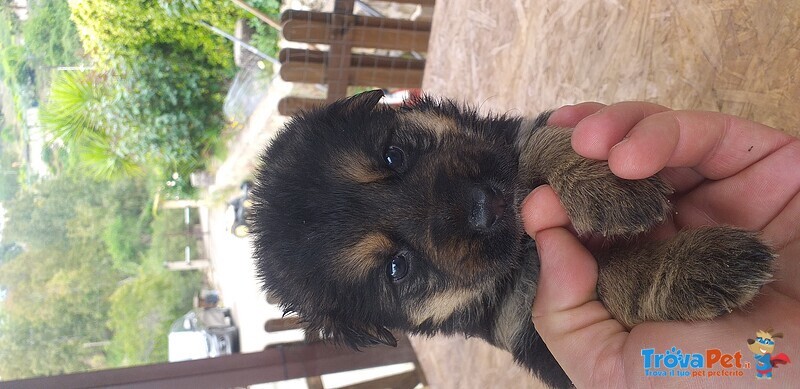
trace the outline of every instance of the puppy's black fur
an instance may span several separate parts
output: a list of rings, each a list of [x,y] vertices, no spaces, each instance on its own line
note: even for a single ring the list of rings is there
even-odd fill
[[[521,200],[535,187],[547,182],[556,190],[577,232],[632,237],[668,218],[670,188],[657,177],[636,181],[618,179],[604,162],[583,159],[570,149],[570,130],[546,126],[548,113],[532,120],[505,116],[484,116],[450,101],[423,97],[397,109],[379,104],[380,90],[362,94],[294,117],[264,153],[256,178],[250,222],[258,273],[266,289],[279,298],[287,311],[297,312],[307,323],[309,330],[357,348],[379,343],[395,345],[390,329],[425,334],[462,334],[479,337],[512,353],[516,360],[553,387],[567,387],[571,383],[534,330],[530,317],[538,276],[538,259],[533,242],[523,231],[518,210]],[[670,241],[637,244],[635,238],[599,254],[598,295],[615,317],[628,327],[645,320],[697,320],[711,318],[747,303],[770,278],[772,253],[753,234],[731,228],[719,227],[681,232]]]

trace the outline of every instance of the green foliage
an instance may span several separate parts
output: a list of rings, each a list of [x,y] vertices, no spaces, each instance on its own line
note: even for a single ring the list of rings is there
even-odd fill
[[[14,83],[29,83],[32,79],[33,71],[27,59],[25,50],[22,46],[14,45],[10,45],[1,47],[0,48],[0,55],[3,59],[3,66],[0,66],[0,76]]]
[[[192,295],[201,281],[198,273],[170,272],[162,269],[156,270],[142,270],[135,279],[131,279],[118,288],[110,298],[111,306],[108,323],[113,335],[108,351],[110,365],[115,366],[123,366],[166,361],[168,354],[167,342],[169,328],[172,322],[192,308]]]
[[[163,261],[172,260],[183,260],[185,247],[189,246],[192,253],[196,253],[196,238],[192,236],[184,223],[184,219],[183,210],[175,209],[167,209],[161,211],[159,215],[153,221],[151,225],[153,238],[151,243],[149,255],[155,257],[159,258]],[[159,267],[162,262],[153,262]]]
[[[11,14],[5,7],[0,7],[0,76],[7,85],[14,84],[20,79],[19,75],[23,73],[21,65],[28,66],[24,61],[24,49],[20,46],[16,45],[15,38],[16,31]]]
[[[148,208],[150,200],[145,194],[145,183],[136,181],[134,187],[124,188],[130,192],[118,198],[120,202],[111,219],[102,232],[102,239],[109,253],[113,268],[120,272],[132,276],[138,272],[144,255],[149,247],[149,243],[151,239],[151,229],[150,225],[152,218]]]
[[[16,241],[25,242],[31,246],[39,248],[46,247],[68,248],[68,229],[67,222],[75,218],[78,207],[100,207],[101,199],[97,198],[93,189],[101,190],[101,188],[88,182],[81,182],[71,177],[59,177],[53,180],[46,181],[34,187],[30,193],[20,193],[11,201],[4,205],[8,211],[7,216],[12,222],[7,224],[4,231],[4,237],[10,241]]]
[[[159,161],[161,165],[175,167],[196,165],[198,157],[207,146],[208,140],[219,134],[223,124],[221,112],[222,98],[222,86],[219,75],[207,70],[211,64],[188,60],[188,53],[177,52],[158,47],[151,47],[143,51],[149,59],[147,63],[131,61],[121,64],[114,91],[114,99],[103,107],[104,114],[109,118],[105,124],[108,136],[117,141],[115,149],[127,155],[137,155],[150,161]]]
[[[132,275],[138,271],[138,266],[140,261],[140,257],[146,248],[145,240],[148,235],[144,233],[143,227],[136,219],[128,218],[116,215],[102,233],[102,238],[107,248],[113,264],[114,268],[122,273]]]
[[[78,155],[77,162],[95,176],[105,178],[140,175],[153,166],[165,167],[170,171],[190,171],[200,166],[200,158],[216,139],[223,125],[221,111],[223,86],[220,75],[207,63],[198,62],[185,53],[176,52],[162,47],[142,48],[148,62],[128,60],[117,62],[115,70],[102,74],[86,72],[62,72],[54,79],[50,98],[42,107],[41,117],[44,128],[67,143]]]
[[[87,136],[98,137],[102,130],[102,123],[98,118],[97,112],[104,100],[110,98],[110,94],[102,76],[90,72],[72,71],[64,71],[58,73],[52,82],[49,99],[40,111],[40,120],[45,127],[55,138],[63,141],[68,144],[73,144]]]
[[[77,25],[84,49],[102,64],[110,64],[117,58],[132,59],[141,58],[143,48],[159,45],[164,45],[190,55],[191,59],[208,62],[213,67],[232,68],[231,47],[224,39],[213,35],[197,23],[202,20],[216,26],[231,31],[239,11],[227,0],[206,0],[200,1],[182,0],[161,0],[157,2],[121,0],[83,0],[70,2],[73,19]]]
[[[100,178],[115,178],[151,174],[155,171],[171,174],[176,171],[186,173],[201,167],[204,156],[215,146],[223,125],[222,103],[226,81],[233,76],[232,45],[204,28],[198,22],[203,21],[230,31],[241,12],[227,0],[160,0],[152,2],[120,0],[83,0],[68,2],[85,52],[95,61],[95,73],[82,75],[58,75],[53,82],[53,91],[49,101],[43,105],[42,117],[46,127],[59,137],[72,141],[69,146],[81,168]],[[160,176],[160,181],[166,181],[168,176]]]
[[[187,233],[182,210],[165,210],[152,220],[152,242],[144,262],[140,267],[136,278],[130,279],[113,294],[110,299],[112,305],[109,314],[109,327],[114,334],[109,350],[109,360],[112,365],[126,365],[158,362],[167,360],[167,336],[171,323],[192,308],[192,297],[201,281],[199,272],[170,272],[164,269],[163,262],[171,260],[182,260],[185,246],[189,245],[192,252],[196,252],[195,238]]]
[[[62,66],[73,65],[79,62],[82,49],[75,25],[70,19],[70,8],[65,0],[36,0],[31,3],[29,19],[22,25],[22,31],[25,38],[26,51],[34,58],[36,63],[41,66]]]
[[[6,133],[11,131],[6,128],[2,128],[3,136],[0,140],[0,202],[4,202],[13,198],[19,189],[19,182],[18,180],[19,174],[13,166],[14,162],[18,161],[18,154],[10,147],[12,140],[6,137]]]
[[[250,44],[257,48],[261,51],[273,57],[277,57],[278,49],[279,51],[278,43],[280,39],[280,34],[278,31],[257,18],[251,17],[248,21],[248,25],[255,31],[251,39]],[[246,3],[273,18],[279,19],[281,2],[277,0],[251,0]]]
[[[16,36],[19,31],[18,22],[6,6],[1,6],[0,11],[0,82],[8,89],[13,100],[13,107],[3,107],[8,112],[14,112],[17,120],[21,120],[24,111],[25,101],[29,100],[32,96],[31,78],[33,74],[32,68],[26,57],[24,48],[17,44]]]
[[[12,259],[23,252],[23,248],[15,242],[8,243],[0,243],[0,265],[4,262]]]
[[[100,182],[85,177],[73,175],[61,175],[34,185],[29,191],[21,192],[10,202],[4,203],[7,210],[7,216],[12,222],[7,224],[4,231],[4,238],[8,241],[24,242],[29,246],[39,248],[68,248],[75,244],[77,238],[96,241],[110,221],[107,215],[132,215],[136,218],[147,205],[148,197],[142,182],[131,180],[122,180],[111,182]]]
[[[278,44],[280,37],[280,33],[270,26],[257,19],[251,19],[248,24],[254,29],[254,33],[251,39],[250,44],[266,54],[275,58],[277,58],[279,49]]]
[[[249,0],[245,2],[251,6],[268,15],[272,17],[277,17],[280,13],[281,0]]]
[[[104,325],[105,312],[109,309],[108,297],[117,286],[119,275],[112,270],[102,254],[103,250],[101,243],[88,240],[79,245],[75,245],[66,250],[49,248],[26,251],[0,265],[0,284],[9,289],[9,296],[3,306],[2,312],[8,317],[0,323],[0,374],[6,379],[26,377],[36,375],[48,375],[85,370],[91,367],[89,361],[103,358],[99,350],[83,347],[87,343],[106,340],[110,336]]]
[[[201,272],[169,273],[163,266],[163,260],[182,258],[184,245],[191,244],[194,251],[194,239],[186,234],[181,210],[165,212],[153,220],[149,211],[150,200],[143,180],[122,180],[102,182],[68,172],[36,184],[5,204],[10,222],[4,231],[3,255],[0,261],[0,287],[9,292],[0,309],[0,375],[6,379],[81,371],[89,369],[167,360],[166,338],[170,323],[191,308],[192,295],[200,284]],[[7,242],[23,242],[26,250],[20,253],[19,246]],[[108,347],[86,347],[107,341]],[[150,238],[151,224],[156,237]]]
[[[0,168],[0,202],[7,201],[14,197],[14,196],[19,189],[18,174],[10,169],[8,171],[8,166],[4,163]]]

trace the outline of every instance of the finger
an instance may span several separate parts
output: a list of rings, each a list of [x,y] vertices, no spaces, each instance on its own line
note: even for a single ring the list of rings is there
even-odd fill
[[[797,281],[800,276],[800,240],[796,240],[791,242],[778,252],[777,260],[777,270],[775,273],[775,281],[769,285],[782,294],[796,301],[800,304],[800,285]]]
[[[674,190],[673,195],[682,195],[694,189],[705,181],[705,178],[694,170],[690,168],[682,168],[669,168],[661,170],[658,175]]]
[[[523,202],[522,213],[526,231],[536,238],[537,250],[540,260],[539,284],[533,306],[532,317],[535,327],[550,351],[574,383],[580,387],[604,386],[612,382],[621,382],[623,372],[621,354],[622,347],[627,334],[623,326],[617,322],[597,299],[596,291],[597,275],[597,264],[594,258],[567,228],[569,220],[556,194],[550,187],[545,185],[534,190]],[[584,360],[596,361],[594,365],[603,374],[595,374],[585,367]]]
[[[557,195],[549,185],[543,185],[534,189],[524,200],[521,207],[521,213],[523,220],[524,229],[531,237],[535,238],[536,232],[545,229],[558,226],[568,226],[570,221]]]
[[[797,222],[800,220],[800,193],[797,193],[781,211],[779,215],[770,221],[770,222],[762,231],[763,237],[769,245],[777,250],[781,250],[791,243],[800,246],[800,223]],[[800,267],[800,254],[789,258],[794,258]],[[800,279],[800,268],[798,269],[797,277],[791,277],[793,281]],[[798,287],[800,291],[800,283],[797,283]],[[800,292],[797,296],[800,297]]]
[[[555,227],[535,232],[537,236],[536,242],[537,249],[540,259],[540,273],[533,313],[534,317],[545,316],[549,314],[568,310],[596,300],[597,264],[593,256],[578,240],[574,235],[564,228],[560,227]]]
[[[596,102],[586,102],[580,104],[564,106],[554,111],[550,116],[547,124],[560,127],[573,127],[585,117],[596,112],[606,105]]]
[[[705,183],[678,200],[675,207],[677,214],[675,220],[679,225],[692,226],[720,224],[734,225],[753,231],[762,230],[773,220],[787,212],[787,207],[800,191],[800,174],[797,170],[797,166],[800,161],[800,140],[796,140],[776,150],[732,176],[724,179]],[[783,233],[783,238],[777,240],[785,240],[789,237]],[[739,162],[728,161],[729,166]],[[791,228],[786,228],[785,232],[790,232]],[[800,215],[794,215],[796,221]]]
[[[622,325],[617,322],[596,298],[597,264],[593,257],[568,230],[558,227],[537,231],[537,248],[540,259],[540,274],[533,306],[533,318],[534,326],[553,355],[577,387],[601,387],[613,382],[621,382],[623,370],[621,352],[627,334]],[[592,361],[592,367],[587,369],[586,361]]]
[[[577,153],[587,158],[602,160],[608,159],[610,149],[622,140],[635,125],[645,118],[656,113],[667,111],[670,109],[656,104],[641,102],[623,102],[608,106],[585,118],[575,125],[571,143]]]
[[[769,127],[732,116],[719,113],[687,111],[665,111],[642,118],[630,131],[626,141],[612,146],[607,158],[613,172],[623,178],[642,178],[655,174],[664,167],[690,167],[707,178],[718,180],[734,175],[790,142],[795,138]]]
[[[614,174],[624,179],[643,179],[651,176],[662,170],[670,159],[678,144],[680,132],[673,129],[675,127],[661,126],[649,126],[643,127],[637,124],[630,130],[625,138],[610,149],[608,157],[609,166]],[[623,152],[617,152],[620,148]],[[632,142],[634,146],[629,146]]]

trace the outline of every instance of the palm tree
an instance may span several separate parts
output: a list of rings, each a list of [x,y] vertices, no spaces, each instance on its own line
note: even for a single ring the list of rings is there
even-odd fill
[[[49,131],[53,136],[67,144],[72,144],[81,139],[88,133],[101,133],[99,117],[95,116],[96,110],[102,103],[103,97],[107,94],[101,83],[101,78],[90,72],[78,71],[62,71],[57,73],[52,82],[49,99],[40,111],[40,120],[45,130]]]
[[[114,177],[140,175],[143,171],[133,156],[120,152],[116,146],[113,138],[106,130],[108,126],[104,113],[109,101],[114,99],[114,92],[106,82],[107,74],[99,74],[87,71],[61,71],[53,80],[49,99],[42,107],[40,117],[43,128],[52,134],[54,138],[63,141],[66,146],[77,153],[77,160],[81,167],[92,173],[97,177],[109,179]]]

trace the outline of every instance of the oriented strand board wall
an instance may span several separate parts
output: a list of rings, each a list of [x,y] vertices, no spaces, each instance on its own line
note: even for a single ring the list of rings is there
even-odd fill
[[[495,111],[534,114],[546,109],[582,101],[594,100],[607,103],[625,100],[646,100],[676,108],[720,111],[759,121],[800,136],[800,1],[718,0],[693,1],[683,0],[658,1],[614,0],[519,0],[497,1],[475,0],[437,0],[424,86],[428,92],[460,99]],[[436,337],[412,339],[433,388],[539,387],[524,371],[512,363],[510,355],[492,348],[479,340]]]
[[[516,110],[530,114],[565,104],[591,100],[610,102],[625,100],[646,100],[678,108],[723,111],[762,122],[799,134],[800,123],[800,1],[717,0],[695,1],[572,0],[568,1],[521,0],[494,2],[479,0],[441,0],[436,5],[434,27],[424,85],[428,91],[459,98],[497,110]]]

